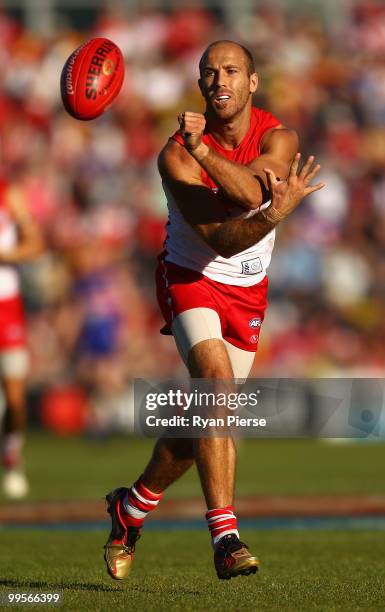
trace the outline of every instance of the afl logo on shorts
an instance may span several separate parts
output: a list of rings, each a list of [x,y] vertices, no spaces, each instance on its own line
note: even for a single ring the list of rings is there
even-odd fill
[[[249,327],[254,328],[261,328],[261,319],[258,317],[257,317],[250,320],[249,321]]]

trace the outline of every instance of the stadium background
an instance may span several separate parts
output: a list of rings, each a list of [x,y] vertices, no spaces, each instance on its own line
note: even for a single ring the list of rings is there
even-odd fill
[[[176,116],[182,110],[203,108],[196,84],[198,59],[207,42],[220,38],[238,39],[254,53],[261,83],[254,102],[276,114],[283,123],[299,131],[302,154],[314,153],[322,165],[327,187],[304,203],[279,230],[270,273],[270,305],[261,340],[255,374],[266,376],[326,377],[341,376],[383,376],[385,361],[384,325],[385,213],[385,6],[374,0],[331,2],[271,2],[211,3],[178,4],[36,0],[36,2],[4,1],[0,17],[2,39],[0,97],[1,163],[3,175],[22,189],[30,209],[44,231],[48,249],[39,260],[22,268],[28,321],[31,368],[29,383],[31,419],[51,418],[70,397],[75,414],[86,413],[87,426],[101,431],[121,425],[129,426],[132,378],[172,376],[184,371],[171,340],[158,335],[162,323],[155,299],[153,271],[164,237],[166,206],[156,168],[156,156],[177,125]],[[126,61],[126,79],[117,103],[99,120],[88,123],[77,122],[63,112],[57,81],[65,59],[81,41],[97,35],[110,37],[122,48]],[[72,427],[83,428],[82,419]]]
[[[224,37],[238,40],[253,50],[261,81],[255,101],[299,132],[303,155],[314,153],[322,164],[326,188],[308,200],[279,229],[270,272],[270,305],[262,333],[255,375],[291,377],[383,377],[385,362],[384,324],[385,262],[385,6],[381,0],[197,2],[99,2],[92,0],[3,0],[0,15],[0,101],[1,167],[3,176],[23,190],[27,203],[44,232],[48,249],[39,260],[22,268],[31,361],[28,387],[30,428],[26,448],[26,468],[31,488],[26,502],[0,503],[0,526],[2,539],[1,584],[6,590],[63,590],[66,609],[218,609],[383,609],[385,577],[383,559],[385,501],[383,483],[384,443],[326,444],[319,440],[246,440],[239,444],[237,499],[243,536],[264,561],[262,574],[254,581],[225,585],[215,583],[200,488],[194,469],[168,492],[158,515],[141,541],[137,565],[128,585],[111,584],[103,574],[102,549],[108,528],[102,497],[112,486],[131,483],[150,454],[152,442],[127,435],[132,423],[132,379],[172,376],[185,372],[171,340],[158,334],[162,323],[155,300],[153,273],[164,236],[166,208],[156,167],[156,156],[175,126],[180,110],[203,108],[196,86],[198,59],[207,42]],[[96,35],[111,37],[123,50],[126,60],[126,81],[116,104],[101,118],[88,124],[75,121],[63,111],[59,95],[59,76],[64,61],[78,44]]]

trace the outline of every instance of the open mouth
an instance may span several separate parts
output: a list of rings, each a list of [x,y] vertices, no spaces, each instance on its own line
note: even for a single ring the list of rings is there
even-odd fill
[[[227,102],[229,99],[230,101],[231,96],[227,94],[222,94],[215,96],[214,101],[218,103],[220,103]]]

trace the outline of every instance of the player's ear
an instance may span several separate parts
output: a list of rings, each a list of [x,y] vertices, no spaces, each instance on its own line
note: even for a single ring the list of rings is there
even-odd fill
[[[254,93],[257,89],[258,85],[258,75],[255,73],[254,73],[250,75],[250,93]]]
[[[202,80],[203,79],[199,78],[198,83],[199,88],[203,96],[202,84]]]

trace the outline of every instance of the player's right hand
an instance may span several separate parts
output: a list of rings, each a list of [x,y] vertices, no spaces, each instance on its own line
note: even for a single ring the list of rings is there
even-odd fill
[[[272,170],[268,168],[264,169],[267,179],[271,200],[270,206],[263,211],[263,214],[268,221],[277,223],[288,216],[299,204],[303,198],[312,193],[323,188],[326,185],[322,182],[312,186],[308,184],[316,175],[320,169],[320,164],[313,166],[314,156],[309,156],[302,168],[298,173],[299,162],[301,154],[297,153],[291,165],[288,178],[284,181],[279,181]]]
[[[206,120],[203,114],[186,111],[182,113],[178,116],[178,120],[181,132],[183,136],[186,148],[191,152],[198,148],[201,143],[206,124]]]

